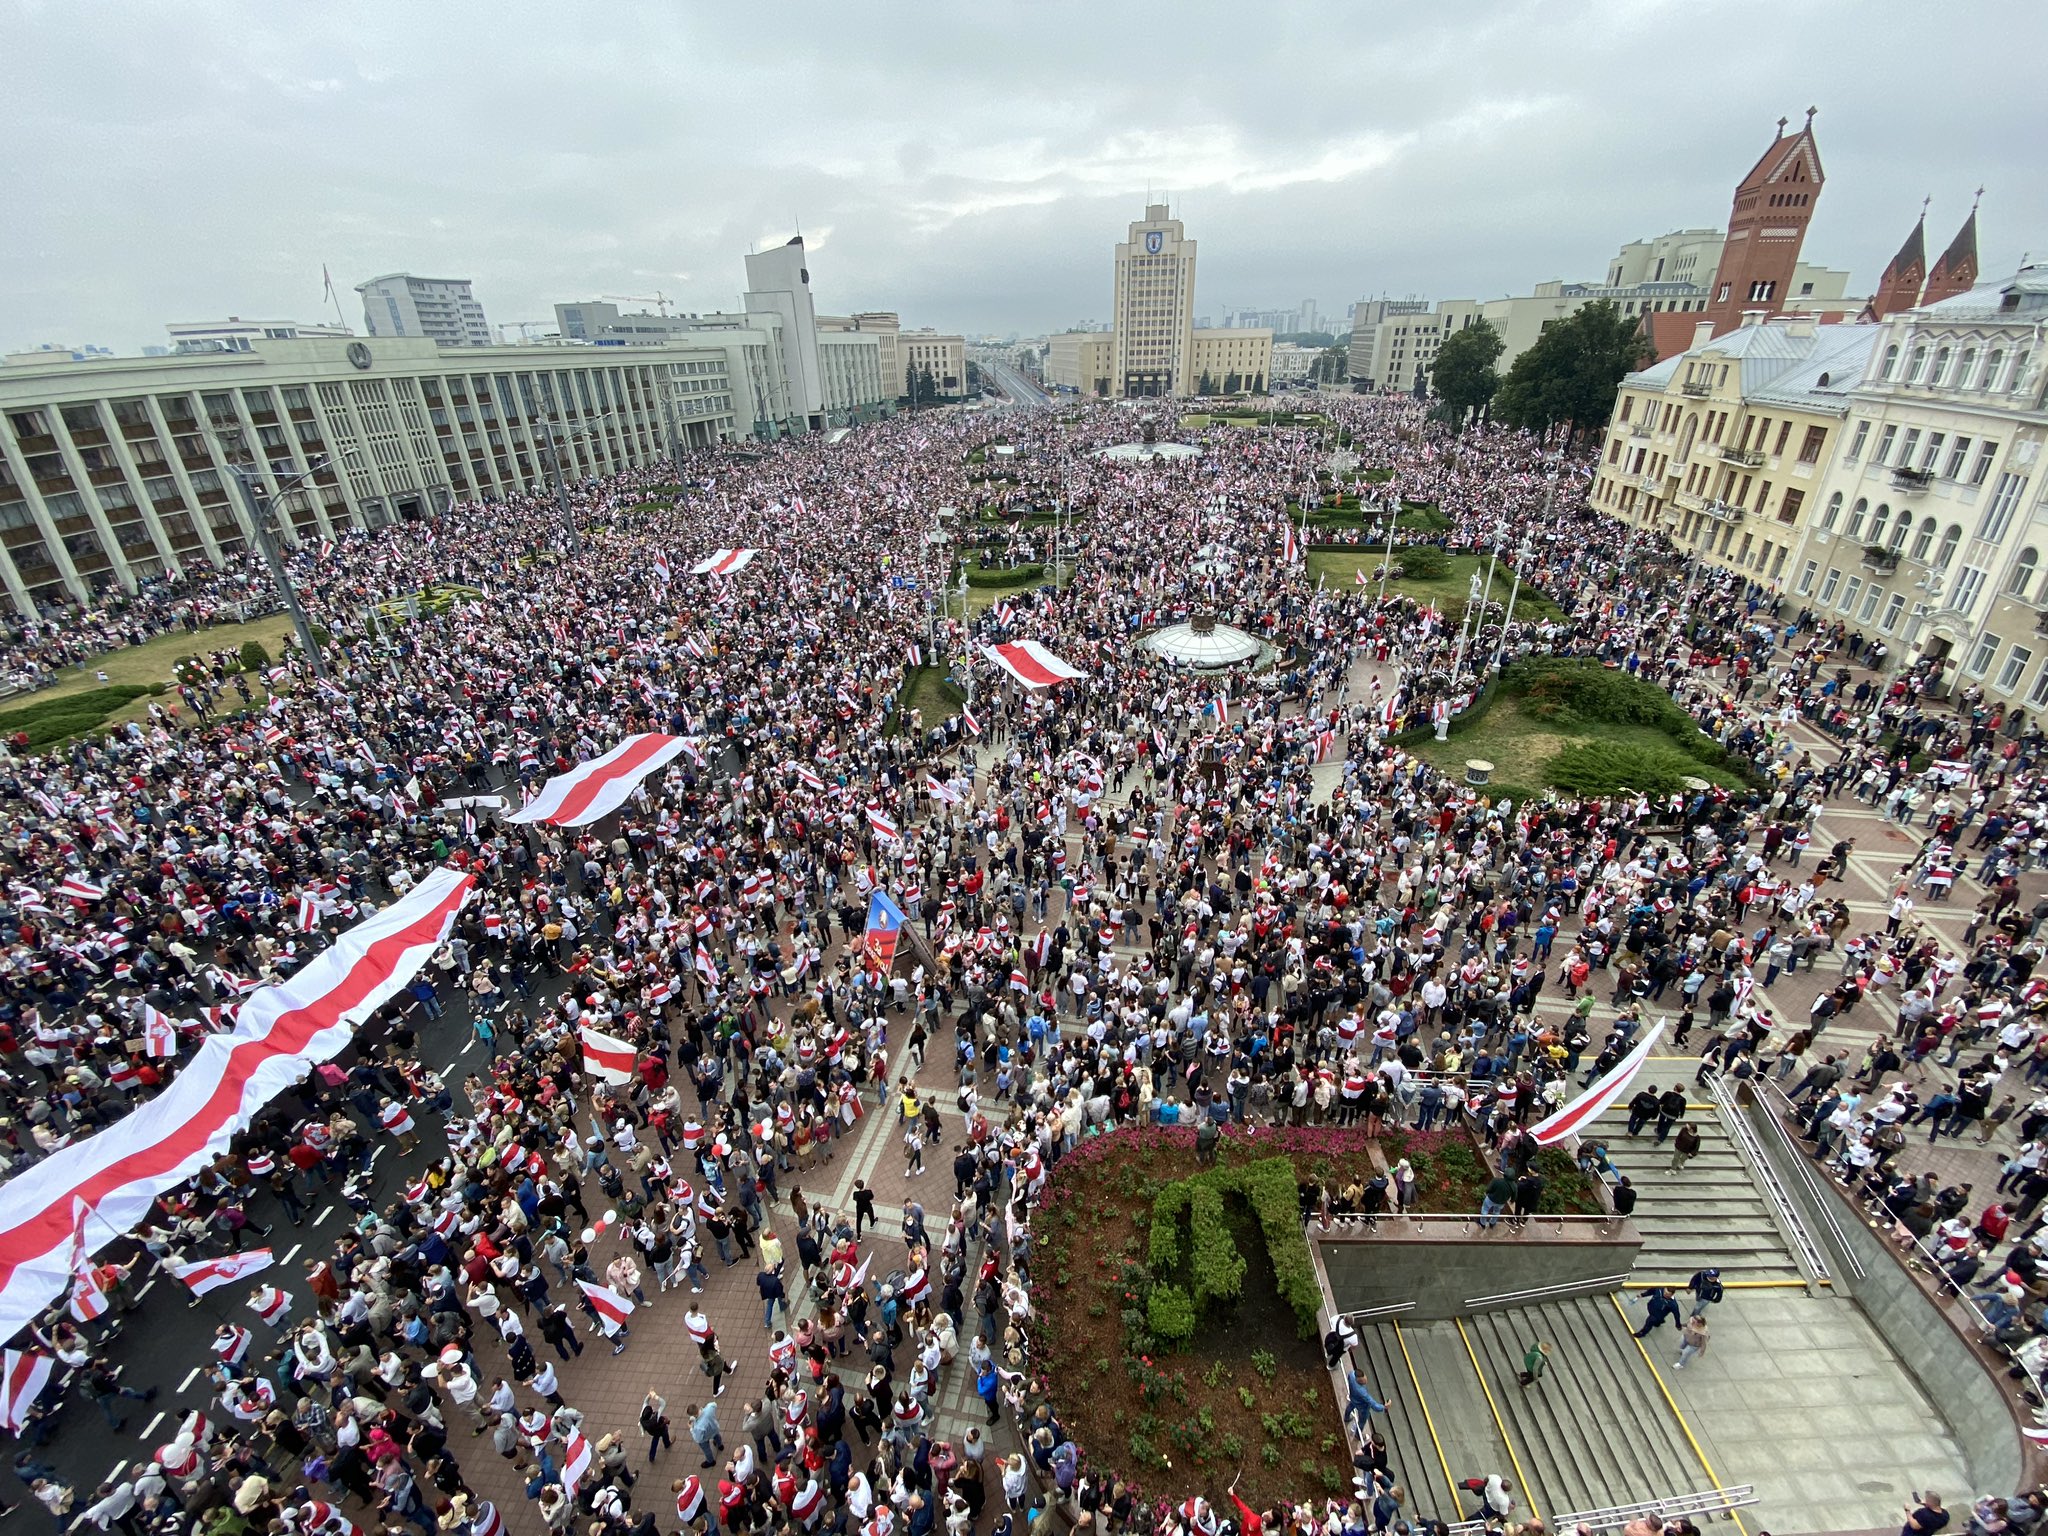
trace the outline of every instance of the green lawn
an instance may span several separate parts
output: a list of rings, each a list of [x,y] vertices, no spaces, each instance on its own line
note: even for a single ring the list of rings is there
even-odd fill
[[[1430,738],[1406,748],[1462,780],[1467,759],[1484,759],[1496,765],[1487,792],[1521,801],[1550,790],[1550,765],[1566,748],[1594,742],[1640,748],[1684,775],[1736,789],[1744,787],[1739,776],[1686,757],[1663,731],[1651,726],[1603,722],[1583,727],[1562,727],[1530,715],[1518,698],[1499,697],[1475,727],[1440,743]]]
[[[907,729],[910,711],[919,711],[922,728],[929,729],[958,713],[964,704],[965,694],[959,687],[948,680],[946,668],[936,664],[910,669],[894,722],[894,730]]]
[[[179,658],[226,649],[235,651],[252,638],[262,644],[274,660],[280,656],[292,626],[288,614],[278,613],[249,623],[214,626],[194,634],[181,630],[90,659],[80,666],[63,669],[54,686],[4,702],[0,708],[23,709],[109,686],[174,685],[173,669]],[[109,710],[96,720],[86,720],[79,732],[146,719],[150,696],[142,695]],[[252,691],[259,706],[269,694],[260,674],[251,678]],[[166,708],[179,704],[173,691],[162,700]],[[96,676],[101,670],[108,674],[105,685]]]
[[[1487,557],[1468,554],[1449,555],[1444,576],[1431,578],[1405,577],[1390,582],[1390,589],[1436,607],[1451,626],[1463,622],[1471,573],[1476,569],[1485,588]],[[1385,546],[1361,546],[1355,550],[1310,549],[1307,557],[1310,574],[1321,576],[1333,587],[1354,588],[1354,572],[1363,569],[1368,576],[1384,562]],[[1516,619],[1563,619],[1562,609],[1526,582],[1515,601]],[[1505,606],[1513,581],[1512,567],[1503,559],[1495,572],[1491,599]],[[1396,549],[1396,564],[1400,563],[1402,550]]]

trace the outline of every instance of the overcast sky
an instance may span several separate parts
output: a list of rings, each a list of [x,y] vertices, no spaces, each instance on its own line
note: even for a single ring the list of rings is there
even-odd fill
[[[354,0],[348,6],[0,0],[9,99],[0,180],[0,346],[161,343],[166,320],[333,317],[320,274],[330,267],[349,324],[363,328],[353,284],[391,270],[470,278],[493,323],[549,319],[554,301],[663,292],[690,310],[734,305],[746,250],[804,231],[822,310],[897,309],[907,325],[1027,334],[1108,317],[1112,245],[1160,188],[1200,243],[1197,313],[1315,299],[1326,311],[1378,293],[1489,298],[1551,278],[1597,278],[1621,241],[1724,222],[1733,185],[1771,140],[1776,119],[1813,107],[1827,179],[1804,256],[1852,271],[1852,293],[1866,293],[1931,194],[1930,257],[1944,246],[1983,183],[1982,256],[1987,278],[2048,247],[2048,110],[2033,67],[2048,40],[2048,5],[1861,0],[1380,4],[1164,3],[544,4]]]

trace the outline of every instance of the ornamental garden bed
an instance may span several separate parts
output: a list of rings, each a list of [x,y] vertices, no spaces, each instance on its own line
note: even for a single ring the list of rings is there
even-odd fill
[[[1085,1141],[1055,1167],[1036,1217],[1032,1359],[1044,1392],[1097,1476],[1124,1478],[1149,1502],[1181,1500],[1194,1491],[1222,1503],[1232,1477],[1253,1507],[1342,1493],[1350,1486],[1349,1450],[1317,1337],[1320,1296],[1302,1227],[1297,1185],[1312,1176],[1331,1188],[1370,1178],[1404,1154],[1417,1170],[1421,1209],[1476,1210],[1486,1177],[1477,1149],[1462,1130],[1398,1133],[1376,1141],[1357,1128],[1231,1130],[1220,1142],[1214,1166],[1199,1164],[1190,1127],[1136,1127]]]

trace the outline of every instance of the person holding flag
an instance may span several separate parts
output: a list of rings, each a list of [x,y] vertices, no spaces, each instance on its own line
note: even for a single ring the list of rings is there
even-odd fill
[[[892,969],[900,936],[907,919],[901,908],[885,890],[878,887],[871,893],[864,934],[865,960],[868,969],[885,977]]]

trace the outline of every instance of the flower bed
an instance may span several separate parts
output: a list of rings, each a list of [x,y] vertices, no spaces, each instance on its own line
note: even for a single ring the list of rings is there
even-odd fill
[[[1254,1508],[1340,1493],[1350,1486],[1349,1449],[1315,1336],[1317,1292],[1301,1229],[1296,1184],[1313,1177],[1328,1187],[1369,1180],[1402,1155],[1416,1168],[1422,1210],[1474,1210],[1485,1182],[1484,1166],[1464,1130],[1392,1133],[1376,1142],[1360,1128],[1231,1128],[1219,1144],[1214,1168],[1198,1164],[1192,1128],[1136,1127],[1085,1141],[1055,1166],[1034,1218],[1034,1316],[1029,1328],[1034,1376],[1097,1477],[1121,1477],[1149,1500],[1180,1501],[1193,1491],[1222,1502],[1232,1477]]]

